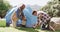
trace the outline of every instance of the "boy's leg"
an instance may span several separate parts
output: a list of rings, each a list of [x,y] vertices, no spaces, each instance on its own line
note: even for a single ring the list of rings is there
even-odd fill
[[[43,30],[47,29],[44,27],[46,26],[44,22],[42,22],[41,25],[41,29]]]
[[[48,20],[47,23],[47,28],[45,29],[49,30],[49,26],[50,20]]]

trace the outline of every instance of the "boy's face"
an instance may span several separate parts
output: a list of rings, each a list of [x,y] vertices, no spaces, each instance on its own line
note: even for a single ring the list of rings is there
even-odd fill
[[[37,12],[35,12],[34,15],[37,16]]]

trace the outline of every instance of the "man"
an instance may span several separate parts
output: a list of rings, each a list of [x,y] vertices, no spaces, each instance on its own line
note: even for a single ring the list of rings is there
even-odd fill
[[[24,3],[22,6],[18,8],[18,10],[13,13],[11,17],[12,23],[14,28],[15,26],[16,28],[16,23],[18,19],[21,19],[22,23],[24,23],[22,22],[26,20],[26,19],[24,15],[23,11],[25,7]],[[23,25],[23,24],[22,24],[22,25]]]
[[[17,16],[20,20],[21,18],[22,24],[20,25],[25,26],[26,22],[26,17],[24,15],[23,11],[25,7],[24,3],[18,10],[17,12],[18,12]]]

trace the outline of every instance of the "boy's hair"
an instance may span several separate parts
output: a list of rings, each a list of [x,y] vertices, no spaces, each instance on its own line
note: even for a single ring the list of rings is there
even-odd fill
[[[32,14],[33,15],[35,13],[37,13],[37,11],[33,11]]]

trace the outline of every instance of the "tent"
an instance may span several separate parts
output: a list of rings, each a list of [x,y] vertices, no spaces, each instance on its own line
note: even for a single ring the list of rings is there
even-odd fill
[[[32,15],[33,10],[28,6],[26,10],[25,8],[24,11],[23,11],[25,15],[27,20],[26,23],[26,27],[32,27],[35,23],[36,25],[37,20],[37,16]]]
[[[6,21],[6,24],[8,27],[11,22],[11,16],[16,9],[17,11],[17,7],[15,7],[13,8],[8,11],[7,12],[5,17]]]
[[[29,7],[31,6],[27,6],[23,11],[24,14],[27,20],[26,23],[26,27],[31,27],[35,24],[37,23],[37,16],[32,15],[33,10]],[[6,22],[9,23],[11,22],[11,15],[12,15],[14,11],[19,11],[17,9],[19,8],[16,7],[12,9],[9,11],[10,12],[6,14],[5,19],[6,17]],[[21,24],[23,22],[19,19],[17,22],[17,24]]]

